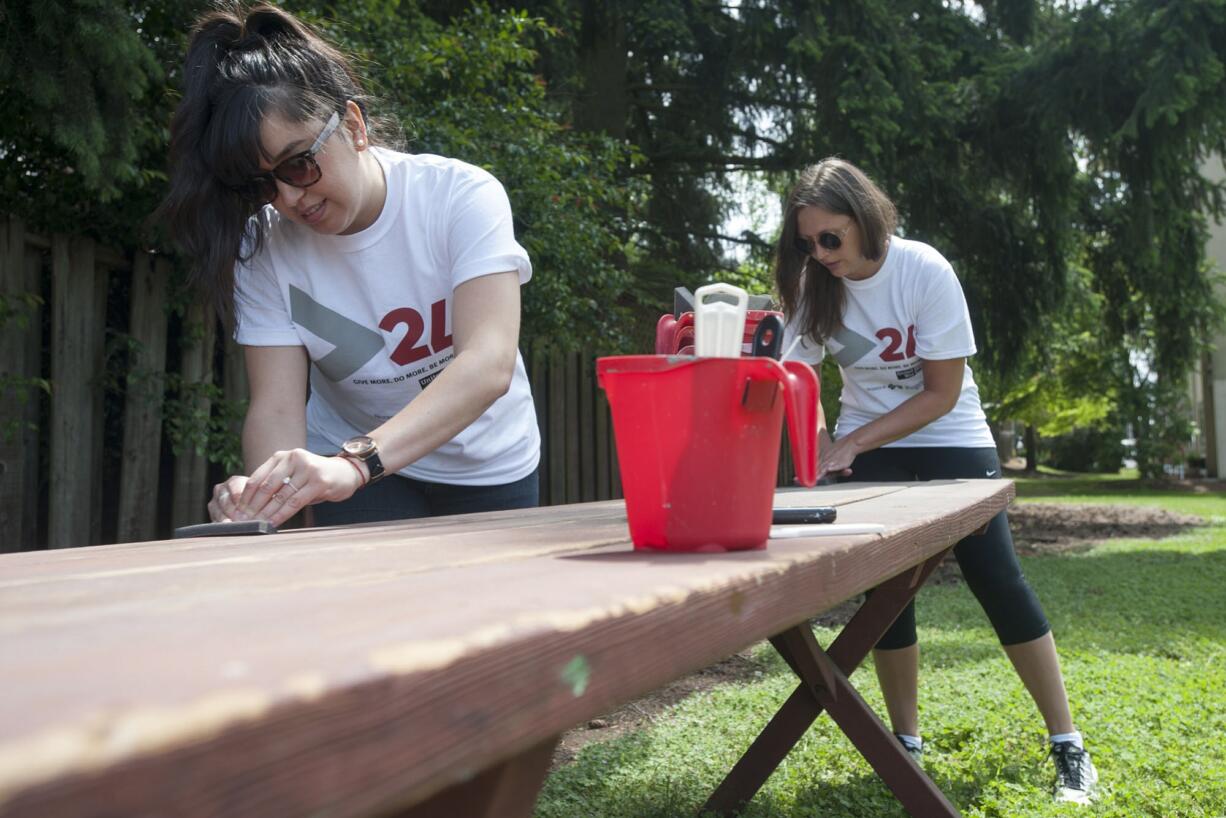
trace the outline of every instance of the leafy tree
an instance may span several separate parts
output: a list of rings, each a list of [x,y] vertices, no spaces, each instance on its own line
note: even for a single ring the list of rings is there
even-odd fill
[[[0,182],[6,210],[21,215],[35,227],[76,233],[85,230],[113,244],[131,245],[136,238],[134,227],[155,199],[162,163],[154,158],[163,153],[168,109],[160,98],[166,73],[150,40],[151,28],[161,25],[166,12],[155,3],[129,3],[112,0],[51,0],[36,3],[6,0],[0,4]]]
[[[725,277],[762,284],[775,227],[767,222],[731,237],[722,228],[742,194],[741,175],[755,173],[780,193],[800,166],[835,153],[865,167],[897,199],[904,233],[933,243],[950,257],[964,282],[981,351],[977,369],[1002,395],[1043,394],[1085,419],[1071,375],[1044,382],[1054,360],[1070,362],[1066,351],[1045,349],[1066,298],[1098,310],[1093,347],[1111,381],[1117,421],[1154,431],[1217,315],[1203,258],[1206,214],[1222,216],[1224,191],[1197,173],[1206,154],[1226,151],[1226,0],[1109,0],[1080,4],[1027,0],[951,3],[940,0],[751,0],[733,5],[704,0],[530,0],[520,3],[437,0],[291,0],[289,8],[307,14],[364,56],[394,119],[403,122],[413,149],[444,152],[491,168],[506,184],[537,273],[525,296],[525,331],[566,343],[643,349],[652,318],[668,306],[672,286]],[[7,207],[53,226],[82,225],[113,242],[140,243],[137,226],[161,190],[165,131],[186,29],[199,5],[153,0],[50,0],[37,6],[0,4],[0,163]]]
[[[1004,384],[992,371],[976,373],[983,392],[1001,395],[1000,399],[984,407],[993,421],[1018,420],[1027,426],[1027,469],[1034,469],[1039,461],[1037,437],[1060,437],[1076,433],[1112,431],[1116,439],[1122,437],[1120,386],[1116,369],[1122,359],[1127,360],[1127,351],[1108,342],[1100,330],[1104,298],[1092,290],[1093,276],[1087,267],[1078,265],[1073,267],[1068,296],[1057,313],[1048,316],[1043,343],[1033,350],[1032,373],[1023,379],[1013,378]]]
[[[1137,460],[1142,474],[1155,477],[1187,436],[1186,409],[1182,405],[1186,375],[1221,316],[1203,254],[1207,238],[1206,215],[1223,215],[1223,189],[1198,173],[1206,154],[1226,152],[1226,2],[1142,1],[1089,6],[1068,19],[1035,62],[1059,92],[1050,103],[1080,136],[1084,166],[1079,218],[1075,226],[1087,237],[1087,265],[1094,273],[1094,289],[1104,296],[1100,333],[1116,354],[1103,362],[1115,372],[1123,418],[1132,424],[1138,441]]]
[[[1215,318],[1211,289],[1202,268],[1204,213],[1221,214],[1222,190],[1204,181],[1197,170],[1205,154],[1226,148],[1226,5],[1220,0],[1122,0],[1084,4],[1005,0],[971,5],[924,0],[840,2],[759,0],[731,6],[716,2],[545,0],[527,6],[564,32],[544,47],[541,66],[555,100],[569,108],[573,125],[629,140],[645,157],[636,169],[650,186],[632,265],[641,301],[662,308],[673,284],[741,274],[725,251],[729,242],[744,242],[759,263],[769,254],[771,230],[722,237],[734,173],[767,173],[780,193],[799,166],[834,153],[865,167],[897,199],[904,233],[933,243],[949,256],[961,275],[976,326],[981,363],[1008,392],[1043,374],[1049,321],[1068,294],[1071,261],[1083,262],[1084,234],[1093,238],[1084,260],[1100,299],[1097,327],[1104,355],[1151,358],[1172,395]],[[1120,396],[1136,382],[1125,364],[1103,358]],[[462,4],[436,2],[426,8],[444,18]]]
[[[537,53],[532,44],[559,35],[542,20],[516,11],[496,11],[477,3],[445,23],[431,19],[412,4],[358,2],[328,4],[320,25],[364,57],[365,66],[391,114],[405,128],[411,150],[453,156],[488,168],[505,184],[512,202],[518,236],[531,256],[535,271],[532,284],[524,290],[524,327],[526,336],[548,338],[561,346],[594,345],[603,349],[626,348],[629,322],[624,300],[631,281],[619,259],[630,234],[634,184],[624,179],[635,158],[633,150],[613,138],[569,129],[550,104],[535,66]]]

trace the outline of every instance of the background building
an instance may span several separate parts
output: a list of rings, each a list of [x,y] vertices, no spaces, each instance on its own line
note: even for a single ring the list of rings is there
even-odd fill
[[[1226,463],[1226,328],[1220,328],[1210,350],[1203,355],[1200,371],[1192,375],[1192,392],[1200,438],[1199,443],[1205,454],[1207,475],[1220,478]],[[1206,250],[1207,259],[1215,264],[1219,272],[1226,272],[1226,224],[1219,222],[1211,225],[1211,237]],[[1226,179],[1226,169],[1220,156],[1213,156],[1202,169],[1207,178],[1220,181]],[[1226,290],[1221,293],[1226,298]],[[1226,288],[1219,284],[1222,291]]]

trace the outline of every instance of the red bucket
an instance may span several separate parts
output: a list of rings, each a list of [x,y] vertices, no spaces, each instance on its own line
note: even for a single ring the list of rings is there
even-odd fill
[[[654,355],[604,357],[597,360],[597,375],[610,403],[631,536],[636,548],[681,551],[725,551],[764,547],[769,533],[785,404],[798,482],[809,487],[816,483],[817,448],[816,424],[819,384],[813,368],[795,360],[783,363],[764,357],[712,358]]]

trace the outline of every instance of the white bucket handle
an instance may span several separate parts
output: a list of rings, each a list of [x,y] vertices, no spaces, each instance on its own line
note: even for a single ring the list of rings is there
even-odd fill
[[[749,294],[743,289],[734,285],[721,282],[717,282],[698,288],[694,294],[695,312],[697,318],[697,313],[706,303],[705,298],[709,295],[728,295],[737,298],[736,306],[739,310],[748,310]]]
[[[695,292],[694,309],[695,355],[705,357],[740,357],[743,334],[749,299],[747,292],[743,289],[726,283],[718,282],[698,288]],[[707,303],[705,299],[712,295],[730,295],[737,301],[734,305],[721,301]]]

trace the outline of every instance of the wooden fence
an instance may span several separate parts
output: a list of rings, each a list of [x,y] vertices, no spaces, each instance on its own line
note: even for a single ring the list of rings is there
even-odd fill
[[[167,472],[162,413],[168,372],[175,372],[188,382],[212,381],[216,334],[199,304],[189,308],[186,323],[197,322],[205,331],[171,338],[167,291],[172,269],[169,260],[144,254],[131,258],[99,245],[87,238],[63,235],[43,236],[27,231],[19,219],[0,220],[0,287],[5,313],[0,320],[0,551],[151,539],[168,533],[170,527],[203,520],[208,477],[208,458],[193,451],[172,458]],[[106,357],[108,345],[125,333],[134,342],[126,353],[127,375],[108,395]],[[116,290],[127,295],[121,316],[107,308]],[[238,393],[242,382],[227,380],[228,389]],[[207,403],[191,409],[207,416]],[[168,349],[177,353],[174,361],[167,361]]]
[[[205,504],[220,470],[193,449],[175,455],[168,444],[163,415],[170,375],[187,384],[210,383],[219,387],[227,402],[246,401],[247,391],[242,355],[232,341],[218,337],[217,327],[198,302],[187,307],[185,318],[170,314],[171,261],[147,254],[130,258],[81,237],[31,234],[19,219],[0,220],[0,309],[0,380],[0,552],[155,539],[168,536],[174,527],[206,521]],[[607,400],[596,384],[593,353],[561,352],[542,339],[524,349],[542,437],[541,502],[547,505],[622,497]],[[130,338],[123,378],[108,385],[104,376],[108,339]],[[197,418],[208,417],[212,408],[203,396],[184,410]],[[779,470],[785,483],[792,465],[785,446]]]

